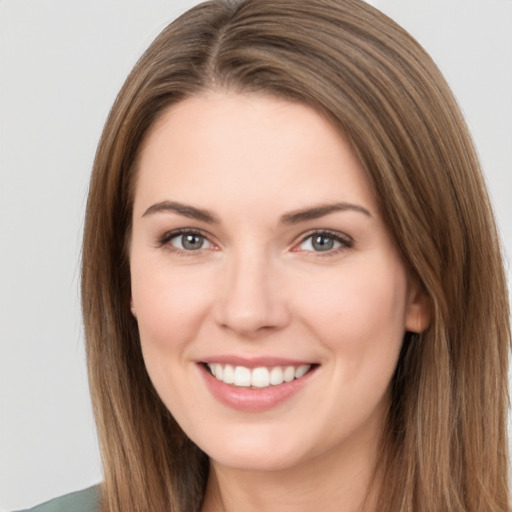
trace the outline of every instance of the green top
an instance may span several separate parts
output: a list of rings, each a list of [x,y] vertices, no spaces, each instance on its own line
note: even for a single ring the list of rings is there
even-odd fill
[[[99,486],[97,485],[84,490],[72,493],[52,500],[27,510],[18,512],[99,512]]]

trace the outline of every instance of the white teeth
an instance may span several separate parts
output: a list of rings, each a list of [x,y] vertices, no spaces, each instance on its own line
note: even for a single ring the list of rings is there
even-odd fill
[[[234,368],[230,365],[226,365],[224,368],[222,381],[228,384],[233,384],[234,382]]]
[[[296,379],[300,378],[305,375],[310,368],[310,365],[301,365],[295,370],[295,374],[294,375]]]
[[[284,371],[283,376],[285,382],[291,382],[295,377],[295,368],[292,366],[287,366]]]
[[[271,367],[273,368],[261,367],[251,369],[241,366],[222,365],[218,363],[212,364],[208,363],[207,365],[213,376],[227,384],[232,384],[239,387],[246,387],[265,388],[271,385],[278,385],[298,379],[304,376],[310,370],[311,365],[307,364],[296,367],[292,366],[282,367]]]
[[[223,380],[223,368],[221,364],[215,364],[214,367],[214,374],[218,380]]]
[[[270,372],[270,384],[275,385],[279,385],[283,383],[284,381],[282,368],[278,367],[274,367]]]
[[[251,385],[259,388],[268,387],[270,383],[270,377],[269,372],[267,368],[261,367],[263,368],[257,368],[253,369],[251,377]]]
[[[251,370],[248,368],[240,366],[236,366],[234,373],[234,386],[247,387],[251,386]]]

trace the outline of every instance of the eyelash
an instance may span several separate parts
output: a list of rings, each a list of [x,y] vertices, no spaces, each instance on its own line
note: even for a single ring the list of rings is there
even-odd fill
[[[333,256],[353,247],[354,243],[353,239],[347,235],[343,235],[340,233],[327,230],[316,230],[307,234],[303,237],[298,245],[299,246],[303,244],[308,240],[317,237],[322,237],[327,238],[335,242],[340,244],[339,247],[333,249],[329,249],[325,251],[304,251],[307,252],[313,252],[316,256],[325,257]],[[301,249],[293,249],[297,251]]]
[[[298,252],[309,252],[314,253],[318,256],[323,257],[331,256],[353,247],[354,243],[352,238],[345,235],[341,235],[340,233],[327,230],[316,230],[303,236],[299,243],[295,245],[293,251]],[[185,228],[173,231],[167,232],[157,240],[157,247],[162,247],[169,251],[187,256],[191,256],[205,249],[190,250],[186,250],[173,246],[170,242],[174,239],[186,235],[194,235],[202,238],[215,247],[216,247],[209,239],[209,235],[198,229]],[[308,240],[315,237],[323,237],[332,240],[336,243],[341,244],[336,248],[324,251],[302,250],[296,248],[303,244]]]
[[[205,233],[197,229],[186,228],[173,231],[167,232],[157,241],[157,247],[161,247],[171,252],[182,254],[187,256],[191,256],[201,251],[203,249],[193,250],[186,250],[173,246],[170,242],[174,239],[186,235],[194,235],[202,238],[207,241],[214,246],[216,245],[209,241],[209,236]]]

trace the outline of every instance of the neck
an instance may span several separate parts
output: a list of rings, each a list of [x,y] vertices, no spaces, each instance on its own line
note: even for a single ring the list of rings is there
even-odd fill
[[[233,469],[211,460],[209,478],[202,512],[254,512],[264,510],[268,512],[308,512],[312,510],[320,510],[324,512],[373,512],[377,511],[376,498],[379,488],[376,468],[378,448],[378,438],[369,443],[367,438],[362,446],[336,447],[327,454],[312,458],[291,468],[281,469],[273,471],[256,471]]]

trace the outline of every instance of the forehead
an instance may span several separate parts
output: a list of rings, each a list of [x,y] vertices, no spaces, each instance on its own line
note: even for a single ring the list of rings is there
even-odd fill
[[[253,203],[271,203],[273,199],[284,209],[293,209],[314,202],[363,201],[370,207],[374,202],[367,177],[361,164],[346,138],[324,117],[305,105],[264,95],[215,92],[207,95],[191,97],[169,108],[150,130],[141,149],[135,193],[135,208],[142,208],[150,202],[173,199],[201,202],[202,206],[215,208],[224,200],[247,208]]]

